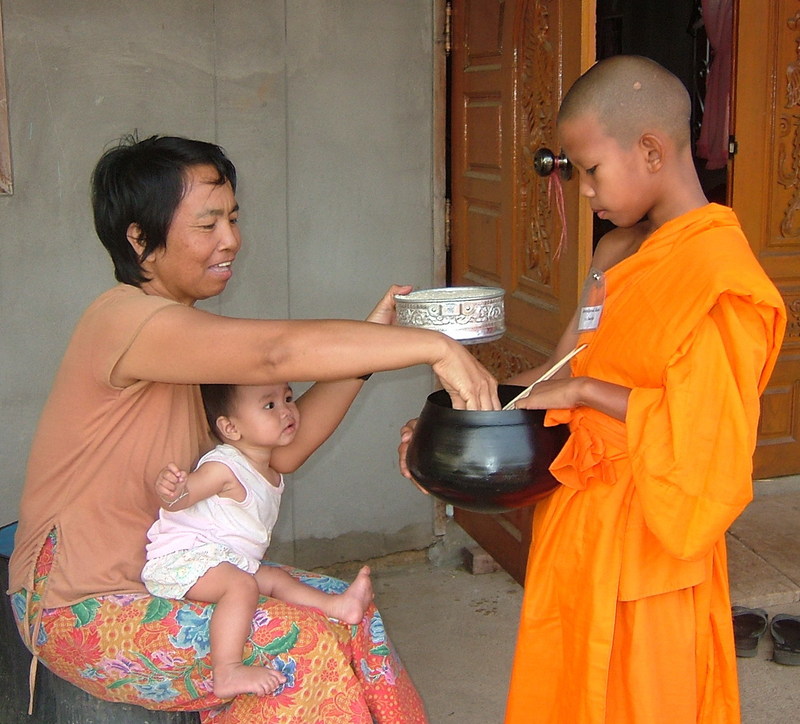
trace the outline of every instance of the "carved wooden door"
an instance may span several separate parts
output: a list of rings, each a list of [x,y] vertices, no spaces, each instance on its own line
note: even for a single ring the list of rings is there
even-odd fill
[[[567,247],[558,260],[553,257],[562,227],[548,183],[533,173],[532,153],[543,145],[558,152],[553,121],[564,89],[594,61],[595,0],[454,0],[451,70],[451,118],[452,284],[494,284],[506,288],[508,334],[498,342],[473,347],[475,353],[500,379],[546,358],[575,307],[578,285],[588,267],[592,234],[590,209],[577,199],[577,183],[564,184]],[[800,473],[800,0],[737,0],[734,44],[735,80],[731,125],[739,148],[729,164],[728,202],[733,206],[758,257],[782,293],[789,312],[789,323],[781,357],[763,399],[754,477],[758,479]],[[516,579],[522,582],[530,540],[532,508],[501,515],[482,515],[456,510],[456,520]]]
[[[544,146],[558,153],[554,122],[562,93],[594,60],[594,2],[571,2],[567,0],[455,0],[452,5],[451,106],[451,284],[499,286],[505,289],[507,334],[500,341],[472,347],[474,353],[500,380],[542,361],[550,354],[576,306],[579,280],[585,275],[591,255],[591,212],[578,199],[577,184],[564,184],[564,224],[560,217],[555,174],[545,180],[534,173],[533,153]],[[530,541],[532,508],[499,515],[482,515],[456,509],[456,521],[517,579],[522,582]],[[566,243],[555,257],[563,228],[566,232]]]
[[[787,306],[788,326],[781,356],[762,400],[762,414],[755,460],[756,478],[795,474],[800,470],[800,299],[800,2],[796,0],[740,0],[738,10],[737,57],[732,125],[738,148],[732,160],[731,202],[760,261],[778,287]]]

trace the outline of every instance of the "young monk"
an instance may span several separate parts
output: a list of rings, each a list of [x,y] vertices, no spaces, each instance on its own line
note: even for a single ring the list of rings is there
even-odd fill
[[[517,407],[548,409],[548,423],[568,423],[572,434],[550,469],[562,485],[535,509],[533,536],[505,724],[730,724],[739,721],[738,688],[726,565],[725,531],[752,498],[751,471],[761,393],[774,366],[786,324],[782,299],[755,259],[731,209],[708,203],[694,170],[689,135],[690,100],[680,81],[656,63],[640,57],[616,56],[596,64],[568,91],[559,113],[558,130],[563,150],[580,174],[580,189],[598,215],[618,226],[598,243],[580,307],[549,362],[508,381],[526,386],[576,345],[589,343],[559,375],[539,384]],[[410,422],[401,437],[401,467],[408,476],[404,456],[414,425]]]
[[[726,564],[725,531],[752,498],[752,464],[760,397],[775,363],[786,323],[783,300],[757,262],[731,209],[707,202],[695,172],[689,134],[690,99],[680,80],[654,62],[640,57],[616,56],[595,64],[568,92],[559,111],[558,132],[565,153],[580,174],[580,189],[598,215],[619,227],[600,239],[575,323],[566,331],[555,352],[556,358],[582,342],[589,346],[573,359],[572,370],[538,386],[517,407],[548,409],[549,423],[569,423],[572,435],[550,469],[563,485],[535,510],[534,532],[505,724],[623,723],[672,724],[739,722],[738,688]],[[527,386],[539,376],[540,368],[518,376],[510,382]]]

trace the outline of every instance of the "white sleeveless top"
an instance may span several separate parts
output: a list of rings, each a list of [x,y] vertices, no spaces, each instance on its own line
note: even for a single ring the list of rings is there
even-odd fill
[[[147,560],[207,543],[216,543],[226,546],[248,558],[254,571],[263,558],[270,541],[272,530],[277,520],[284,483],[282,475],[278,487],[269,483],[235,447],[222,443],[199,459],[196,469],[206,462],[214,461],[222,463],[229,467],[247,492],[243,502],[214,495],[183,510],[173,511],[162,508],[158,519],[148,531]]]

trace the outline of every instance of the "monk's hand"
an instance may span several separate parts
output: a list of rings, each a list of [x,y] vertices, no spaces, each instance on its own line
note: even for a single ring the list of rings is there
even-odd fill
[[[527,396],[518,400],[514,404],[514,409],[570,409],[574,406],[569,399],[569,380],[553,379],[539,382],[531,389]]]
[[[497,381],[466,349],[463,345],[442,334],[444,342],[444,352],[440,358],[431,364],[443,387],[450,395],[454,409],[487,410],[497,410],[501,409],[497,391]]]
[[[398,449],[400,471],[402,475],[412,481],[417,488],[422,492],[428,496],[429,492],[419,485],[412,475],[407,464],[407,453],[418,419],[416,418],[407,422],[401,430],[401,440]]]
[[[561,379],[555,378],[536,384],[528,397],[517,402],[514,407],[528,409],[573,409],[579,407],[588,407],[603,413],[613,418],[625,422],[627,415],[627,409],[631,388],[587,376],[577,376]]]
[[[514,406],[517,409],[572,409],[583,404],[581,397],[581,391],[585,378],[579,377],[573,377],[559,378],[555,377],[535,384],[528,396],[517,401]]]
[[[410,285],[392,285],[384,295],[366,319],[365,321],[382,324],[393,324],[395,320],[395,305],[394,294],[407,294],[414,288]]]

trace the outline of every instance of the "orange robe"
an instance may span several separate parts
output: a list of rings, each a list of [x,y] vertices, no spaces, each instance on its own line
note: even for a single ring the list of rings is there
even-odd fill
[[[598,329],[580,336],[590,346],[573,361],[573,372],[632,388],[625,423],[588,408],[548,411],[549,422],[569,422],[572,435],[550,469],[563,485],[537,507],[505,724],[650,724],[731,723],[740,721],[724,537],[727,528],[752,498],[752,461],[759,410],[759,399],[774,366],[786,324],[783,300],[755,259],[731,209],[710,204],[666,223],[643,243],[639,251],[607,271],[605,303]]]

